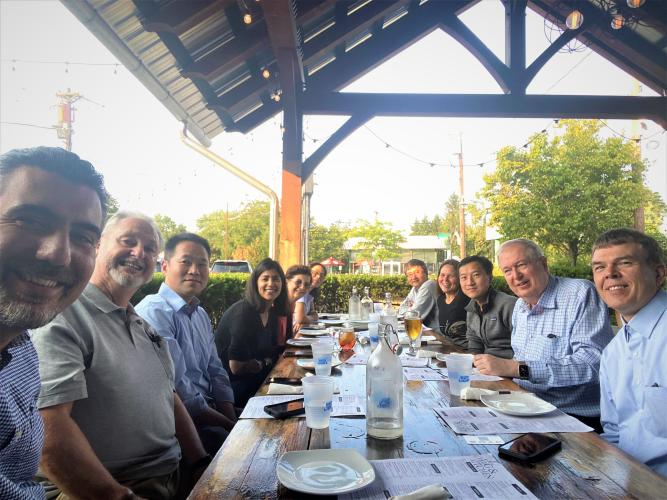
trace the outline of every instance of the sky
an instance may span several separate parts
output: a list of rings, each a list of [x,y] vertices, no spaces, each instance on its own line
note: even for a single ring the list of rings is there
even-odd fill
[[[0,151],[37,145],[62,146],[51,126],[56,123],[56,92],[70,89],[85,96],[76,105],[72,150],[93,164],[104,174],[108,189],[123,208],[141,211],[150,215],[164,214],[196,231],[198,217],[217,210],[234,210],[250,200],[264,199],[262,194],[179,142],[180,123],[141,85],[77,19],[58,1],[0,0]],[[506,145],[523,146],[531,135],[546,128],[553,133],[551,119],[388,118],[375,118],[350,136],[323,161],[315,171],[311,213],[317,224],[380,219],[407,233],[413,220],[443,213],[446,199],[458,190],[457,155],[461,140],[465,167],[465,200],[472,203],[483,184],[483,175],[493,172],[495,152]],[[496,83],[476,59],[446,33],[437,30],[350,85],[343,92],[501,93]],[[584,46],[580,52],[559,53],[548,62],[528,88],[528,93],[557,94],[632,95],[634,79]],[[212,150],[268,185],[280,196],[281,168],[281,118],[279,114],[248,134],[223,133],[213,139]],[[502,61],[504,57],[504,10],[499,0],[484,0],[460,17]],[[647,120],[642,131],[642,154],[649,165],[646,184],[667,200],[667,135],[659,125]],[[347,117],[308,116],[304,120],[304,153],[308,157]],[[527,65],[548,46],[543,19],[527,9]],[[609,119],[602,135],[633,135],[631,121]],[[642,95],[657,95],[648,88],[641,88]]]

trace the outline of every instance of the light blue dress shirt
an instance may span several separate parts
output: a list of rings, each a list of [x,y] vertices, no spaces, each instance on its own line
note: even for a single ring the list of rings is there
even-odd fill
[[[513,314],[512,347],[514,351],[514,359],[525,362],[529,366],[530,380],[514,380],[521,386],[553,404],[564,412],[582,416],[599,416],[599,369],[601,353],[613,337],[606,306],[599,297],[592,283],[586,280],[550,276],[546,289],[535,306],[531,310],[522,298],[517,301]]]
[[[667,477],[667,293],[661,289],[653,299],[636,314],[619,332],[603,353],[600,373],[601,393],[601,419],[604,430],[603,438],[619,447],[663,476]]]
[[[135,308],[138,314],[144,318],[158,333],[166,339],[175,369],[176,391],[191,415],[196,416],[212,402],[234,402],[234,396],[228,374],[222,365],[215,346],[210,319],[195,297],[190,305],[163,282],[157,294],[146,296]]]

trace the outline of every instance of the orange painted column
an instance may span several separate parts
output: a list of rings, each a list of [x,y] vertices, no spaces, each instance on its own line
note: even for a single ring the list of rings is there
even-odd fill
[[[302,185],[301,178],[287,170],[283,168],[282,177],[281,210],[280,221],[279,262],[285,271],[290,265],[301,264],[301,207]]]

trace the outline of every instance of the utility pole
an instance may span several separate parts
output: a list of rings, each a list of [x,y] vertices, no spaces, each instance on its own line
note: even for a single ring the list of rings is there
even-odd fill
[[[460,242],[460,258],[466,258],[465,237],[465,218],[464,195],[464,170],[462,144],[462,133],[459,133],[460,146],[460,150],[458,154],[459,158],[459,216],[460,220],[459,224]]]
[[[74,109],[73,104],[84,96],[76,92],[72,92],[68,87],[67,91],[61,92],[57,92],[56,95],[59,99],[57,106],[58,110],[58,122],[55,126],[58,138],[63,140],[65,145],[65,150],[72,151],[72,137],[73,133],[72,124],[74,121]]]
[[[633,120],[631,129],[632,131],[632,138],[635,144],[636,152],[638,161],[642,161],[641,140],[641,136],[639,130],[639,120]],[[643,205],[641,203],[634,211],[634,228],[641,232],[645,232],[645,214]],[[639,81],[634,80],[633,89],[631,95],[640,95],[641,89]],[[643,181],[641,175],[636,175],[637,181],[640,185],[643,185]]]

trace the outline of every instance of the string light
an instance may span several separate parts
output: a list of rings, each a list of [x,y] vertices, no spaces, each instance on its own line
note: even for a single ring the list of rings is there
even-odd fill
[[[250,13],[248,12],[246,12],[243,17],[243,20],[244,24],[249,25],[252,23],[252,17]]]
[[[264,79],[269,79],[271,75],[271,74],[268,68],[264,68],[262,72],[262,75]]]
[[[577,10],[573,10],[566,18],[566,25],[568,29],[575,30],[581,27],[583,23],[584,17],[581,12]]]

